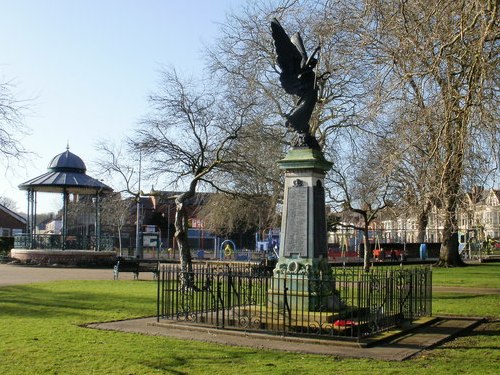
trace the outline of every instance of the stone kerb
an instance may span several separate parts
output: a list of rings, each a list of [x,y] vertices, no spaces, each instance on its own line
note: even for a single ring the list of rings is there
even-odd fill
[[[116,261],[116,253],[112,251],[103,251],[73,250],[40,250],[18,249],[12,249],[10,256],[13,259],[23,264],[52,265],[54,264],[72,266],[112,266]]]

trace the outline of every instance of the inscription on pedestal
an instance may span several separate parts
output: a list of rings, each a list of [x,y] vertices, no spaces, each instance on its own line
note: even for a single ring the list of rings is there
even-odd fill
[[[284,255],[289,256],[292,254],[297,254],[300,256],[307,257],[308,253],[307,243],[308,233],[308,216],[307,218],[308,206],[309,188],[306,186],[294,186],[288,188],[287,206],[286,225],[284,248]]]
[[[314,186],[313,191],[314,222],[314,252],[313,256],[316,258],[322,257],[325,258],[327,257],[327,249],[326,226],[325,198],[324,188],[320,185],[318,186]]]

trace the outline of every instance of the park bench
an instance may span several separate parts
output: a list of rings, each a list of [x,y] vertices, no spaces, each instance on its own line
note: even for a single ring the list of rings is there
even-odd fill
[[[113,268],[113,272],[114,280],[118,280],[120,272],[132,272],[134,275],[134,280],[137,280],[139,277],[139,273],[144,272],[152,272],[155,279],[158,277],[159,269],[159,265],[158,261],[148,261],[132,259],[119,259]]]

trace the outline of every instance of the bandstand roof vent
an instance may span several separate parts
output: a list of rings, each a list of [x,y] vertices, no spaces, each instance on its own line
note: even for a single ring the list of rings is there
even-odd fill
[[[67,172],[86,173],[86,166],[82,159],[78,156],[74,154],[68,150],[55,156],[50,163],[48,167],[49,170],[55,172]]]

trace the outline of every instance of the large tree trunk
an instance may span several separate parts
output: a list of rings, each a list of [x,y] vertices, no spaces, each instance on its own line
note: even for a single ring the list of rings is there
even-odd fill
[[[176,241],[179,251],[180,265],[181,269],[180,276],[180,282],[181,290],[185,291],[188,289],[193,289],[195,288],[192,264],[191,250],[188,241],[188,219],[185,204],[186,199],[185,194],[181,194],[175,201],[176,202],[175,229],[174,237]]]
[[[445,221],[443,229],[443,240],[440,251],[439,258],[437,265],[445,267],[457,267],[466,266],[459,254],[458,229],[458,220],[457,213],[459,185],[458,179],[450,178],[444,182],[447,184],[445,211]],[[452,169],[450,173],[454,172]]]
[[[175,198],[176,210],[174,225],[175,225],[175,230],[174,237],[178,246],[181,270],[181,288],[195,288],[193,275],[191,251],[188,240],[188,217],[185,202],[195,194],[197,183],[197,179],[195,179],[191,182],[189,190],[181,194]]]
[[[456,210],[450,211],[449,210],[448,206],[443,231],[443,240],[440,251],[439,258],[437,265],[445,267],[460,267],[466,265],[460,256],[459,251],[458,231]]]
[[[363,231],[363,235],[364,253],[364,257],[363,261],[364,269],[365,272],[369,272],[371,264],[372,254],[372,250],[368,239],[369,237],[369,230],[367,226]]]
[[[188,219],[186,210],[184,202],[185,198],[181,195],[176,198],[176,210],[174,226],[175,224],[175,230],[174,237],[178,246],[181,269],[182,272],[192,272],[192,263],[191,250],[188,241]]]
[[[426,238],[426,230],[428,225],[429,219],[429,212],[431,208],[431,204],[430,202],[425,205],[425,207],[419,212],[418,217],[418,223],[417,221],[418,228],[417,239],[417,243],[424,243]]]
[[[122,244],[121,227],[119,226],[117,226],[118,237],[119,245],[119,253],[121,257],[122,255]]]
[[[440,254],[439,258],[438,265],[447,267],[452,266],[464,266],[465,264],[461,258],[458,252],[458,232],[448,232],[445,230],[443,234],[443,241],[441,245]]]

